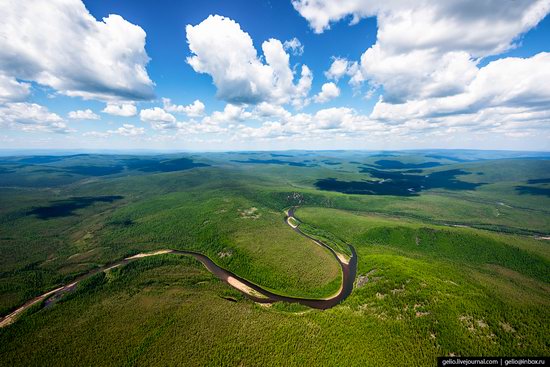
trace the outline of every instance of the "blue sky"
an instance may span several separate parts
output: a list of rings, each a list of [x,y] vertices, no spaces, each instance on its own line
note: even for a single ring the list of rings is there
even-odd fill
[[[353,59],[359,58],[366,48],[376,42],[376,18],[371,18],[364,20],[356,26],[350,27],[344,22],[336,24],[329,33],[316,34],[310,29],[306,20],[295,11],[290,1],[240,1],[210,1],[198,2],[182,1],[119,1],[115,2],[95,1],[83,1],[91,14],[100,19],[112,13],[119,14],[132,23],[140,25],[147,33],[146,51],[152,59],[147,68],[151,77],[157,84],[155,91],[158,96],[171,96],[176,103],[189,103],[196,99],[210,102],[206,105],[211,109],[223,109],[225,103],[215,98],[216,89],[208,75],[196,73],[185,61],[191,54],[187,46],[185,27],[188,24],[196,25],[212,14],[218,14],[235,20],[243,30],[251,35],[256,49],[260,51],[262,42],[274,38],[284,41],[297,37],[304,46],[304,54],[291,60],[295,64],[307,64],[318,77],[313,80],[313,90],[320,89],[325,79],[322,75],[330,66],[333,55]],[[372,108],[375,100],[368,103],[362,98],[353,98],[353,90],[344,90],[342,96],[350,106],[367,111]],[[340,105],[335,101],[332,105]]]
[[[71,1],[9,0],[0,4],[0,145],[5,148],[202,150],[277,149],[394,149],[453,148],[550,150],[550,124],[549,0],[513,2],[460,0],[415,2],[363,0],[265,1]]]

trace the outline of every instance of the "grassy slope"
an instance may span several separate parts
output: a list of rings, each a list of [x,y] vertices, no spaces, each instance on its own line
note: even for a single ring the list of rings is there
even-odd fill
[[[550,262],[549,258],[550,250],[544,241],[538,241],[539,245],[535,247],[532,239],[518,240],[518,237],[499,235],[469,228],[452,228],[422,224],[418,222],[403,222],[389,218],[379,218],[371,216],[353,214],[339,210],[318,208],[303,208],[297,212],[303,221],[317,227],[323,228],[345,239],[358,247],[377,248],[389,248],[400,251],[412,256],[448,261],[461,266],[481,266],[485,264],[492,264],[509,268],[546,283],[550,283]]]
[[[451,352],[467,355],[489,354],[488,349],[495,354],[507,352],[519,353],[537,350],[540,355],[547,355],[549,351],[543,331],[550,325],[550,278],[550,251],[547,241],[543,241],[464,228],[449,228],[426,225],[418,222],[397,220],[366,215],[358,215],[338,210],[315,208],[301,208],[297,214],[305,222],[332,232],[353,244],[359,253],[358,275],[377,269],[370,277],[380,277],[380,280],[357,290],[349,303],[365,294],[372,298],[373,293],[377,294],[376,300],[364,307],[384,317],[398,317],[403,311],[399,308],[412,306],[414,313],[421,312],[419,318],[429,319],[435,335]],[[515,332],[506,332],[511,325]]]
[[[116,212],[112,218],[112,222],[133,221],[131,225],[109,225],[102,231],[100,242],[111,248],[121,243],[132,249],[152,249],[169,247],[196,250],[207,254],[219,264],[256,283],[284,294],[314,297],[320,297],[332,294],[339,288],[341,278],[338,264],[328,251],[292,231],[283,221],[284,214],[250,201],[230,191],[217,191],[169,194],[126,207]]]
[[[523,236],[434,225],[444,223],[465,224],[515,232],[528,231],[550,233],[549,199],[541,195],[519,195],[515,187],[546,176],[548,162],[513,161],[452,164],[438,169],[460,168],[484,174],[463,176],[459,179],[490,183],[473,191],[432,190],[416,197],[364,196],[315,191],[313,184],[317,178],[336,177],[346,180],[365,179],[351,164],[310,168],[254,165],[254,171],[229,164],[174,173],[118,175],[83,179],[40,173],[22,180],[40,188],[0,188],[0,247],[0,309],[2,313],[31,296],[91,268],[134,252],[173,246],[203,251],[234,271],[284,293],[319,295],[332,293],[339,283],[338,267],[327,252],[295,235],[283,222],[282,209],[291,205],[313,205],[317,208],[300,208],[297,216],[326,235],[355,244],[359,255],[359,275],[373,271],[370,282],[355,290],[343,304],[326,312],[310,311],[297,315],[289,311],[303,309],[279,305],[267,310],[242,299],[235,304],[218,296],[240,297],[190,261],[155,263],[147,270],[131,269],[107,284],[85,288],[82,293],[0,332],[0,364],[34,364],[50,359],[51,363],[116,364],[120,361],[157,364],[191,361],[197,364],[266,365],[272,363],[320,365],[346,363],[357,365],[433,364],[435,356],[452,353],[464,355],[549,355],[544,332],[550,326],[548,273],[550,257],[547,242]],[[51,201],[71,196],[123,195],[124,199],[110,203],[96,203],[70,216],[43,220],[24,214],[33,206],[47,206]],[[13,176],[6,183],[13,185],[20,181]],[[417,156],[403,161],[422,162]]]
[[[360,288],[342,305],[327,311],[292,312],[292,308],[284,307],[264,308],[248,301],[215,279],[193,260],[172,255],[142,260],[81,287],[81,291],[52,307],[27,316],[15,325],[0,331],[0,365],[30,365],[43,364],[66,365],[167,365],[176,364],[197,365],[337,365],[368,366],[429,365],[434,363],[435,357],[452,353],[463,355],[548,355],[543,325],[548,323],[547,307],[549,303],[537,284],[509,282],[483,285],[475,281],[485,273],[457,269],[428,259],[409,258],[392,251],[367,251],[361,249],[360,271],[376,268],[379,279]],[[221,297],[234,297],[239,302],[231,302]]]
[[[0,260],[0,313],[4,314],[10,309],[32,297],[97,266],[137,252],[167,247],[198,250],[207,254],[220,264],[253,281],[283,294],[316,297],[332,295],[339,287],[341,276],[338,264],[329,252],[296,234],[283,222],[285,202],[272,201],[271,196],[257,193],[267,185],[251,186],[250,182],[253,178],[230,171],[210,168],[182,172],[114,178],[106,178],[69,186],[31,190],[3,189],[0,194],[11,207],[0,219],[0,247],[3,256]],[[123,199],[110,203],[97,203],[85,208],[76,210],[73,215],[42,220],[26,214],[30,208],[48,206],[53,201],[75,196],[98,196],[103,195],[123,195]],[[251,208],[257,208],[257,213],[245,214]],[[232,255],[220,258],[221,251]]]
[[[457,191],[434,189],[426,191],[419,196],[413,197],[358,195],[347,195],[334,192],[315,190],[314,183],[318,178],[335,177],[345,181],[363,181],[368,175],[359,173],[355,167],[344,166],[345,169],[334,170],[324,167],[312,168],[262,167],[255,170],[258,174],[270,178],[274,177],[287,183],[291,188],[311,195],[308,205],[324,206],[350,210],[388,214],[394,216],[404,216],[434,223],[451,223],[464,224],[502,231],[514,232],[531,231],[550,234],[550,198],[543,195],[520,194],[515,187],[525,185],[528,179],[547,178],[550,171],[550,160],[530,160],[516,159],[465,163],[455,163],[426,170],[426,172],[460,169],[472,174],[458,176],[457,179],[468,182],[486,183],[473,191]],[[363,160],[369,164],[377,159],[373,158]],[[399,158],[402,162],[408,160]]]
[[[215,256],[226,248],[233,248],[235,257],[220,259],[221,264],[283,293],[294,294],[305,291],[308,286],[310,296],[328,295],[337,288],[338,278],[336,264],[327,261],[327,255],[289,232],[279,221],[276,213],[291,204],[313,205],[411,218],[433,223],[455,223],[514,232],[529,231],[549,233],[550,219],[546,209],[550,204],[550,199],[539,195],[519,195],[514,187],[529,179],[542,178],[549,161],[513,160],[460,163],[432,169],[439,170],[458,168],[484,174],[460,176],[460,180],[481,181],[490,183],[473,191],[429,191],[417,197],[343,195],[335,192],[322,192],[312,188],[316,179],[324,177],[339,177],[346,180],[364,179],[364,174],[357,173],[356,166],[344,162],[342,166],[293,167],[274,165],[254,165],[253,175],[247,166],[226,165],[222,153],[218,167],[209,167],[180,172],[151,174],[139,172],[127,177],[123,175],[85,178],[64,186],[58,186],[59,179],[68,175],[57,173],[29,173],[30,167],[10,175],[10,184],[23,182],[24,187],[30,176],[42,186],[38,188],[5,188],[0,190],[1,207],[0,212],[0,248],[3,255],[0,261],[0,313],[63,281],[103,263],[117,259],[129,253],[176,244],[181,247],[199,249]],[[78,211],[72,216],[43,220],[24,214],[32,206],[48,206],[51,201],[74,196],[96,196],[100,195],[123,195],[124,199],[111,203],[99,203]],[[295,238],[299,245],[290,249],[318,252],[316,258],[304,257],[311,265],[304,284],[296,280],[305,275],[287,271],[277,259],[289,238]],[[115,165],[117,160],[111,157],[87,157],[80,162],[78,157],[69,159],[71,165],[81,165],[90,160],[100,165]],[[256,206],[264,214],[258,219],[238,219],[238,210],[246,210]],[[221,208],[226,197],[232,210],[224,214],[212,212],[217,207]],[[142,216],[125,229],[124,222],[133,215]],[[270,221],[278,225],[277,239],[270,229]],[[289,200],[296,191],[304,200],[299,202]],[[324,279],[320,277],[320,265],[328,270]],[[421,162],[422,158],[408,157],[402,161]],[[272,239],[275,247],[259,244]],[[325,157],[307,157],[318,162]],[[319,279],[318,283],[308,281],[307,277]],[[372,163],[379,157],[362,160]],[[74,182],[74,174],[65,180]],[[301,258],[290,254],[289,260]],[[269,259],[262,255],[270,251]]]

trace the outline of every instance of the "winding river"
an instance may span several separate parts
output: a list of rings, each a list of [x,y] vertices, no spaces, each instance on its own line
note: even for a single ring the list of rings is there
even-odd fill
[[[135,255],[106,266],[95,269],[88,273],[77,278],[69,284],[58,288],[31,299],[11,313],[0,319],[0,327],[4,327],[14,322],[23,312],[43,300],[45,307],[74,289],[79,282],[97,273],[115,268],[144,257],[166,254],[190,255],[199,261],[213,274],[221,280],[238,290],[253,301],[264,304],[282,301],[290,303],[298,303],[315,309],[327,309],[333,307],[349,296],[352,292],[357,270],[357,256],[354,246],[348,245],[353,256],[347,262],[334,249],[322,242],[302,232],[297,225],[293,225],[291,221],[297,221],[294,215],[296,207],[289,209],[285,218],[285,223],[291,227],[295,232],[328,249],[339,263],[342,271],[342,284],[337,294],[323,299],[317,299],[283,296],[269,291],[217,265],[206,255],[191,251],[169,249]]]

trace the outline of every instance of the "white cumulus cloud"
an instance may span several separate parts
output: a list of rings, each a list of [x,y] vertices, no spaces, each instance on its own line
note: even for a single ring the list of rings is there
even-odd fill
[[[312,114],[308,113],[289,114],[274,121],[270,120],[262,122],[260,126],[251,126],[243,124],[237,125],[234,130],[234,137],[246,141],[252,138],[264,140],[299,139],[309,141],[313,139],[333,139],[336,137],[357,137],[369,135],[382,135],[391,133],[384,123],[378,121],[372,120],[367,116],[359,114],[353,109],[345,107],[333,107],[335,108],[321,109]]]
[[[7,103],[0,107],[0,126],[7,128],[21,130],[29,132],[44,132],[67,133],[74,131],[69,128],[63,119],[57,114],[49,111],[46,107],[33,103],[16,102],[18,103]]]
[[[18,102],[23,101],[29,96],[30,92],[30,84],[23,82],[18,82],[14,77],[10,77],[4,74],[0,71],[0,103],[13,102]]]
[[[131,117],[137,115],[137,109],[134,103],[108,103],[102,111],[104,113],[116,116],[127,117]]]
[[[141,121],[150,123],[153,129],[157,130],[161,130],[172,129],[176,127],[176,119],[173,115],[158,107],[155,107],[151,109],[145,109],[140,111],[140,117]]]
[[[84,120],[99,120],[100,116],[96,114],[90,109],[85,109],[87,110],[82,110],[70,111],[67,116],[71,119]]]
[[[165,111],[176,113],[184,113],[190,117],[199,117],[205,114],[205,106],[203,102],[197,99],[192,103],[186,106],[182,105],[176,105],[172,103],[170,99],[166,98],[163,98],[163,107]]]
[[[246,107],[239,105],[228,104],[225,106],[223,111],[214,111],[210,116],[206,116],[203,120],[204,123],[211,124],[227,124],[242,121],[249,119],[253,117],[252,113],[246,110]]]
[[[462,93],[446,97],[415,100],[400,104],[393,104],[382,101],[377,103],[371,115],[372,118],[393,121],[401,121],[413,118],[434,118],[458,114],[465,115],[495,108],[513,108],[516,112],[518,107],[526,111],[546,109],[550,102],[550,83],[541,83],[541,81],[550,80],[550,53],[540,53],[530,58],[504,58],[490,63],[478,71]]]
[[[115,134],[130,137],[134,137],[142,135],[145,133],[145,129],[141,127],[137,127],[131,124],[123,124],[122,126],[117,129],[113,130],[106,131],[110,134]]]
[[[32,81],[51,87],[65,95],[104,100],[140,100],[154,98],[153,84],[145,69],[149,59],[145,50],[145,33],[143,29],[127,21],[119,15],[112,14],[98,22],[88,11],[80,0],[5,0],[0,2],[0,73],[10,77]]]
[[[352,62],[344,58],[334,57],[330,67],[325,73],[326,79],[338,81],[343,77],[346,76],[352,77],[351,78],[349,83],[353,86],[357,86],[361,84],[364,80],[362,76],[358,73],[359,69],[359,63],[356,61]]]
[[[300,100],[306,96],[311,85],[311,71],[303,64],[300,78],[295,85],[294,80],[294,74],[289,65],[289,55],[285,52],[283,44],[279,40],[273,39],[263,42],[262,47],[265,63],[259,58],[249,34],[243,31],[238,23],[228,18],[216,15],[212,15],[196,26],[187,25],[186,30],[189,47],[193,55],[187,58],[187,62],[196,72],[210,74],[217,89],[217,97],[233,104],[256,104],[262,102],[281,104],[291,102],[300,105]]]
[[[321,91],[316,95],[314,97],[315,102],[320,103],[324,103],[329,101],[339,96],[340,94],[340,90],[336,84],[332,82],[330,82],[322,85]]]
[[[449,0],[445,1],[431,0],[408,2],[403,1],[345,0],[336,2],[328,0],[294,0],[293,5],[300,14],[307,19],[315,32],[320,33],[329,28],[331,23],[352,15],[352,23],[362,18],[373,16],[377,17],[378,30],[376,43],[361,56],[360,66],[352,79],[355,84],[365,80],[375,86],[384,86],[384,100],[393,103],[401,103],[409,100],[452,95],[462,93],[467,85],[475,78],[479,58],[501,53],[512,47],[516,38],[533,27],[550,11],[550,0],[531,0],[507,2],[504,6],[500,0]]]
[[[339,58],[335,58],[332,63],[328,71],[325,72],[325,77],[326,75],[327,79],[332,79],[337,81],[347,73],[349,65],[349,61],[347,59]]]
[[[97,139],[103,139],[108,137],[112,135],[108,132],[92,131],[87,131],[82,134],[83,137],[87,137]]]
[[[289,50],[291,51],[293,55],[297,55],[298,56],[302,55],[304,51],[304,47],[297,37],[295,37],[291,39],[284,42],[283,45],[285,50]]]
[[[257,105],[256,105],[253,111],[253,115],[260,119],[265,118],[272,118],[285,119],[290,117],[292,114],[283,107],[278,105],[274,105],[266,102],[263,102]]]
[[[549,134],[550,82],[550,54],[542,52],[526,58],[498,57],[502,53],[520,45],[522,35],[537,25],[550,11],[550,0],[508,1],[505,5],[499,0],[452,0],[444,1],[430,0],[414,1],[342,0],[337,2],[326,0],[293,0],[294,7],[308,21],[315,32],[320,33],[330,28],[331,23],[349,18],[354,23],[365,17],[376,17],[378,27],[376,43],[365,50],[358,62],[335,58],[325,76],[336,81],[345,75],[351,77],[349,83],[355,87],[367,82],[370,87],[369,95],[376,89],[382,95],[367,119],[370,125],[380,123],[386,126],[386,132],[412,137],[424,134],[423,139],[433,136],[449,139],[455,136],[478,136],[490,134],[514,138]],[[494,61],[483,62],[489,56],[497,56]]]

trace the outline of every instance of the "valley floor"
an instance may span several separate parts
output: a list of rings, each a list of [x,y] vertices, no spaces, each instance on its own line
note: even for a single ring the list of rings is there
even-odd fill
[[[242,162],[244,153],[199,155],[200,164],[172,172],[144,172],[124,166],[130,157],[104,156],[68,157],[52,163],[22,163],[21,158],[4,159],[0,176],[0,234],[0,315],[6,316],[26,301],[65,284],[71,291],[41,299],[21,313],[15,322],[0,329],[0,365],[247,365],[369,366],[434,365],[437,356],[549,356],[550,300],[550,198],[547,194],[549,159],[482,159],[466,163],[425,157],[432,154],[411,153],[383,159],[363,153],[343,152],[325,156],[299,152],[284,159],[304,166]],[[169,245],[173,250],[200,252],[231,273],[284,297],[326,298],[338,292],[343,280],[341,264],[357,259],[357,275],[350,296],[325,311],[297,303],[258,303],[216,277],[192,256],[163,252]],[[85,166],[121,165],[121,174],[98,176],[86,174]],[[422,180],[432,187],[417,194],[401,188]],[[285,218],[284,210],[297,206],[293,219]],[[319,188],[316,184],[330,179],[335,186]],[[433,168],[411,169],[428,161]],[[79,166],[78,175],[68,173],[71,166]],[[358,256],[353,257],[348,243],[352,244]],[[325,243],[331,248],[320,246],[310,239]],[[147,158],[148,170],[155,165]],[[251,156],[262,162],[260,153]]]

